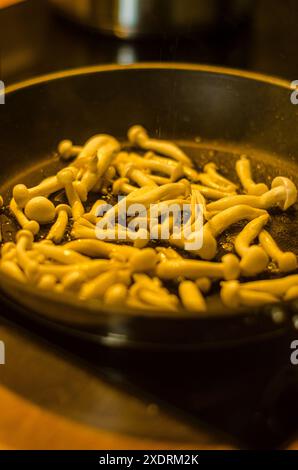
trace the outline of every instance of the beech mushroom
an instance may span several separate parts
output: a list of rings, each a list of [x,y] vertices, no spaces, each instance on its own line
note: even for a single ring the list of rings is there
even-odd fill
[[[27,281],[26,276],[16,263],[10,260],[1,260],[0,263],[0,271],[4,274],[22,283],[28,282]]]
[[[269,215],[265,214],[258,217],[249,222],[238,235],[235,240],[235,250],[242,258],[240,263],[241,271],[245,276],[254,276],[265,270],[269,260],[267,255],[262,247],[255,245],[251,245],[269,219]]]
[[[284,300],[287,301],[293,300],[298,298],[298,285],[297,285],[289,288],[286,292],[284,296]]]
[[[25,273],[28,280],[34,282],[38,277],[38,263],[32,260],[28,255],[28,250],[32,249],[33,245],[34,238],[32,232],[24,229],[17,232],[16,237],[16,246],[17,260],[19,265]]]
[[[23,184],[19,184],[13,187],[13,197],[15,201],[19,208],[24,208],[28,201],[34,197],[43,196],[47,197],[53,193],[63,189],[64,186],[62,182],[57,179],[57,176],[52,176],[45,179],[39,184],[35,187],[29,188]],[[67,167],[67,170],[71,172],[73,176],[73,180],[76,177],[78,170],[72,167]]]
[[[210,162],[204,166],[204,172],[215,182],[227,192],[235,192],[237,189],[237,185],[235,184],[231,181],[219,174],[217,170],[217,166],[212,162]]]
[[[179,285],[179,295],[182,303],[184,307],[188,310],[192,312],[206,312],[207,308],[205,300],[198,287],[195,282],[189,281],[182,281]]]
[[[262,292],[266,292],[276,296],[281,297],[292,287],[298,285],[298,274],[294,274],[283,278],[273,279],[254,281],[248,282],[244,284],[245,288],[251,290]]]
[[[192,189],[200,191],[200,192],[205,198],[213,200],[216,200],[227,197],[231,197],[232,195],[236,195],[236,193],[230,193],[220,190],[219,190],[196,184],[191,184]]]
[[[90,299],[97,299],[102,298],[109,287],[117,282],[117,271],[113,269],[101,274],[93,279],[84,283],[81,288],[79,294],[80,298],[85,300]]]
[[[146,130],[140,125],[137,125],[130,128],[128,132],[128,136],[129,140],[132,144],[136,145],[146,150],[151,150],[161,154],[165,155],[185,164],[192,167],[192,162],[190,158],[180,149],[176,145],[171,142],[163,140],[151,139],[149,137]]]
[[[57,180],[64,186],[67,198],[72,210],[72,216],[75,221],[84,214],[85,210],[83,205],[74,186],[73,182],[74,180],[74,176],[70,168],[66,168],[57,173]]]
[[[270,303],[275,303],[279,301],[278,297],[273,294],[267,292],[251,290],[246,288],[246,284],[240,284],[238,281],[232,280],[233,281],[223,282],[220,294],[221,299],[225,306],[232,308],[237,308],[241,306],[254,307],[261,306]]]
[[[263,183],[255,183],[252,178],[250,160],[243,154],[238,161],[237,159],[236,166],[236,171],[242,185],[245,191],[250,195],[260,196],[268,191],[268,186]]]
[[[128,290],[126,285],[121,283],[115,283],[115,284],[109,287],[108,288],[104,294],[104,295],[103,299],[105,304],[111,306],[123,307],[126,303],[127,296],[128,294]]]
[[[271,207],[278,206],[284,211],[296,202],[297,198],[297,191],[296,187],[292,181],[285,177],[277,177],[272,181],[271,190],[259,196],[247,195],[238,195],[224,198],[220,200],[207,205],[207,211],[221,211],[233,206],[241,204],[245,204],[260,209],[270,209]]]
[[[35,243],[34,248],[37,252],[43,254],[47,258],[52,259],[59,262],[63,264],[77,264],[87,262],[89,261],[89,258],[69,249],[68,249],[63,246],[58,246],[50,244],[40,243]]]
[[[272,259],[277,262],[277,264],[281,272],[287,272],[294,271],[297,267],[297,259],[296,255],[292,252],[283,252],[278,246],[275,241],[270,234],[266,230],[262,230],[259,235],[259,240],[263,248]]]
[[[169,260],[164,261],[158,264],[156,268],[156,275],[162,279],[168,280],[175,279],[181,276],[193,280],[201,277],[222,278],[227,280],[239,278],[240,271],[239,260],[234,254],[228,254],[222,257],[222,262],[210,262],[206,261],[185,259]]]
[[[67,161],[74,157],[75,157],[82,151],[83,147],[79,146],[73,145],[73,141],[66,139],[61,141],[58,145],[58,149],[57,150],[59,155],[63,160]]]
[[[51,240],[56,244],[60,243],[64,236],[67,226],[69,219],[72,215],[71,207],[65,204],[59,204],[55,209],[55,213],[57,217],[55,222],[52,226],[46,238],[47,240]]]

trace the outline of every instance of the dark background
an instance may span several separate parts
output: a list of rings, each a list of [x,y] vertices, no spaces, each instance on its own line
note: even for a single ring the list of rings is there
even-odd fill
[[[29,77],[53,71],[94,64],[119,63],[124,64],[141,61],[175,61],[216,64],[257,71],[286,78],[292,81],[298,78],[298,56],[297,52],[298,36],[298,0],[252,0],[250,14],[246,19],[236,24],[230,21],[223,8],[221,14],[221,21],[226,27],[198,33],[187,37],[162,35],[158,38],[149,38],[140,40],[126,41],[105,36],[80,27],[61,17],[48,6],[46,0],[26,0],[25,2],[0,10],[0,43],[1,47],[0,78],[8,84]]]

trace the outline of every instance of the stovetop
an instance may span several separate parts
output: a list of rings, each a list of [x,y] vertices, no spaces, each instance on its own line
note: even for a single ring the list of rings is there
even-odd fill
[[[140,353],[125,351],[109,351],[98,344],[86,341],[50,325],[30,324],[14,308],[2,301],[2,311],[9,322],[16,322],[60,349],[78,358],[112,383],[138,394],[149,397],[195,424],[200,423],[231,436],[243,447],[277,447],[285,443],[297,428],[298,416],[297,394],[298,390],[298,368],[290,364],[290,336],[233,350],[182,354]],[[84,30],[53,13],[43,1],[27,0],[27,1],[0,11],[0,39],[2,44],[0,78],[7,84],[33,76],[68,68],[101,63],[129,63],[137,61],[173,61],[209,63],[257,71],[280,76],[293,80],[298,78],[298,57],[296,49],[298,37],[298,29],[295,23],[298,11],[298,3],[292,0],[274,3],[268,0],[258,1],[251,19],[240,28],[235,28],[223,37],[219,37],[215,34],[192,37],[175,37],[126,42]]]

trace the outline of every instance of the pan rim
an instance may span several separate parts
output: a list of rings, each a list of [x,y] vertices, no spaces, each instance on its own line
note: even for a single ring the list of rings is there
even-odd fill
[[[43,83],[61,79],[68,77],[73,77],[83,75],[94,74],[100,72],[139,70],[172,70],[193,71],[227,75],[263,82],[291,90],[291,82],[285,79],[276,76],[268,75],[257,72],[212,65],[206,64],[198,64],[179,62],[164,63],[162,62],[138,62],[133,64],[121,65],[110,64],[104,65],[94,65],[68,69],[44,74],[9,85],[5,88],[5,94],[9,94],[19,90]]]
[[[121,65],[110,64],[104,65],[96,65],[74,68],[45,74],[9,85],[5,89],[5,95],[29,88],[33,86],[66,78],[99,73],[138,70],[175,70],[201,72],[231,76],[265,83],[289,90],[293,89],[290,81],[277,77],[256,72],[205,64],[199,64],[176,62],[167,63],[159,62],[140,62],[135,64]],[[58,294],[35,289],[34,286],[26,285],[6,276],[0,272],[0,279],[4,284],[8,282],[11,286],[21,290],[25,293],[37,297],[43,301],[51,300],[58,301],[61,305],[66,304],[69,306],[83,307],[88,313],[97,316],[99,315],[108,316],[115,314],[119,317],[125,317],[126,319],[143,318],[156,320],[160,318],[169,320],[182,318],[185,321],[192,321],[224,319],[231,319],[231,317],[241,318],[244,320],[251,316],[251,312],[247,308],[240,311],[233,311],[210,316],[207,312],[203,313],[198,316],[185,311],[182,316],[180,311],[178,315],[172,314],[165,314],[162,310],[151,313],[145,310],[132,313],[131,309],[125,307],[121,309],[121,313],[115,309],[105,306],[102,301],[98,300],[85,302],[70,295],[65,295],[62,297]],[[282,302],[272,305],[276,306],[280,306]],[[3,290],[6,296],[5,288]],[[270,313],[270,304],[268,309]]]

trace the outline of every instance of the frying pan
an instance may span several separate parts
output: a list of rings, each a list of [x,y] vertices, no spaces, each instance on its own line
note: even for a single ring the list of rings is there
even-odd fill
[[[210,160],[215,161],[225,175],[235,180],[234,163],[239,154],[246,153],[251,157],[256,180],[269,182],[277,175],[289,176],[298,184],[298,109],[290,100],[292,91],[289,82],[257,74],[215,67],[178,64],[139,64],[131,66],[106,66],[83,68],[49,75],[12,86],[7,89],[5,105],[0,106],[0,159],[1,163],[0,192],[8,202],[13,185],[22,181],[31,186],[58,169],[59,163],[55,151],[57,143],[66,137],[77,143],[84,142],[95,133],[109,133],[124,141],[129,126],[138,123],[148,129],[150,135],[177,141],[200,166]],[[0,274],[0,283],[3,293],[30,319],[41,319],[112,347],[148,349],[196,349],[232,346],[249,341],[264,340],[283,333],[297,324],[298,301],[249,310],[229,311],[221,307],[218,301],[211,302],[210,313],[203,315],[186,313],[172,314],[161,312],[154,313],[132,312],[123,308],[117,310],[103,306],[99,301],[84,302],[67,295],[50,294],[17,282]],[[298,254],[297,223],[297,206],[284,213],[276,212],[271,230],[283,249],[290,249]],[[3,237],[5,241],[13,237],[15,229],[4,211],[1,216],[3,224]],[[220,244],[223,255],[227,240],[223,239]]]

